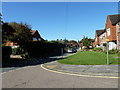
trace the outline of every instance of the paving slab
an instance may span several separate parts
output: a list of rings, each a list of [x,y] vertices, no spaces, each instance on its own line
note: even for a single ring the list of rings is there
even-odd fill
[[[75,74],[91,75],[95,75],[108,76],[113,76],[118,77],[118,76],[120,72],[120,70],[118,70],[118,65],[71,65],[61,64],[56,61],[52,61],[54,62],[50,62],[43,65],[45,68],[57,71],[63,72],[67,72]]]

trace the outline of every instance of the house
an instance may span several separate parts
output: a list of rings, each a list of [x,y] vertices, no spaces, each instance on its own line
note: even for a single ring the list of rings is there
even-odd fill
[[[104,43],[106,42],[104,40],[106,36],[105,33],[106,35],[105,30],[96,30],[95,39],[95,46],[98,47],[102,46],[103,44]]]
[[[118,47],[118,30],[117,29],[119,25],[118,24],[120,21],[120,15],[116,14],[118,15],[108,15],[107,17],[105,29],[106,33],[106,39],[110,40],[109,41],[109,50],[113,49],[117,49]]]
[[[33,38],[33,41],[44,41],[44,39],[42,38],[37,30],[31,30],[31,34]],[[5,45],[6,46],[10,46],[14,48],[14,47],[18,47],[17,43],[14,43],[10,41],[7,41]]]
[[[100,42],[100,46],[103,50],[106,44],[106,33],[104,29],[104,32],[99,36]]]
[[[120,22],[118,22],[116,26],[117,28],[117,33],[116,31],[117,35],[117,49],[120,50]]]
[[[42,38],[37,30],[31,30],[31,33],[33,37],[33,41],[44,41],[44,39]]]

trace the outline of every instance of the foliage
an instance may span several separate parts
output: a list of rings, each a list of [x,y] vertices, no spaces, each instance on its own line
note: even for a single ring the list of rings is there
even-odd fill
[[[12,54],[15,55],[19,55],[21,53],[20,50],[21,52],[20,48],[12,48]]]
[[[66,38],[62,41],[64,41],[64,43],[69,43],[69,39],[68,41]]]
[[[102,48],[98,47],[97,48],[93,48],[93,51],[103,51]]]
[[[9,60],[10,58],[11,53],[12,55],[12,51],[11,47],[7,46],[3,46],[2,49],[2,56],[3,62]]]
[[[109,50],[108,53],[111,54],[118,54],[118,50],[116,49],[111,49],[113,50]]]
[[[12,22],[14,23],[10,23],[10,24],[16,31],[14,34],[14,36],[11,40],[11,41],[16,43],[22,48],[24,48],[25,43],[31,41],[32,40],[32,36],[30,30],[31,30],[29,26],[27,24]]]
[[[30,42],[26,44],[26,48],[27,46],[26,51],[28,52],[29,56],[34,57],[34,56],[37,57],[35,56],[39,57],[48,56],[57,55],[61,55],[61,49],[64,48],[64,44],[56,43],[51,42],[53,43],[45,41],[33,41],[35,42]]]
[[[4,44],[6,42],[4,41],[10,40],[11,40],[11,39],[14,35],[15,29],[7,23],[3,23],[2,26],[2,40]]]
[[[91,39],[87,37],[83,37],[83,39],[81,41],[84,47],[85,46],[86,46],[88,50],[89,46],[91,46]]]
[[[70,40],[69,43],[77,44],[77,41],[73,40]]]

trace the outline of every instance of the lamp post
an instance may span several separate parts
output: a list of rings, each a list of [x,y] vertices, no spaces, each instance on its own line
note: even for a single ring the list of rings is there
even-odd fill
[[[63,48],[61,48],[61,49],[62,59],[63,57]]]
[[[109,45],[108,46],[109,42],[109,39],[106,39],[107,43],[106,43],[107,55],[107,64],[109,64],[109,59],[108,55]]]

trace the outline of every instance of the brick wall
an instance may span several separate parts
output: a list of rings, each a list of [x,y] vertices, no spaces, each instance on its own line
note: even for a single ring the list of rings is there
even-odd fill
[[[117,38],[116,35],[117,37],[116,32],[116,25],[112,25],[110,20],[108,16],[106,23],[106,38],[110,40],[111,41],[116,41],[117,39]],[[110,35],[108,37],[108,34],[107,29],[110,28]]]

